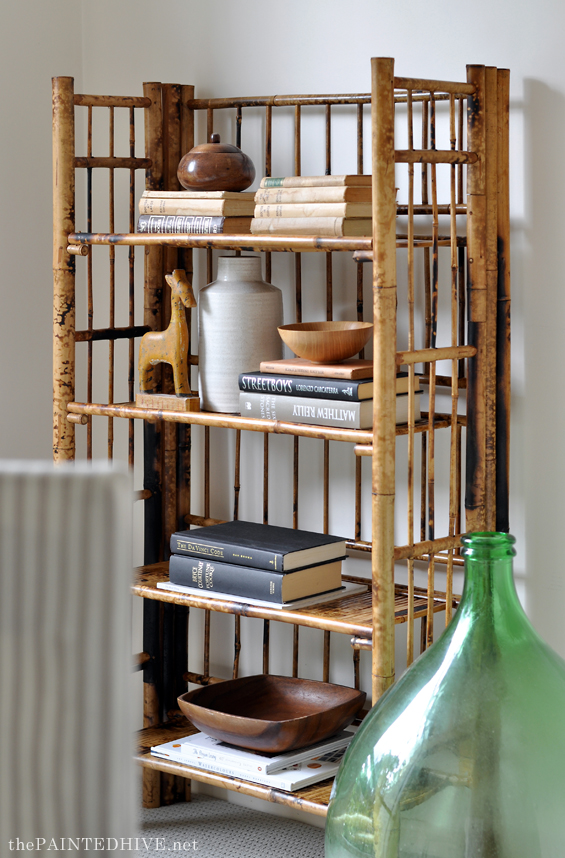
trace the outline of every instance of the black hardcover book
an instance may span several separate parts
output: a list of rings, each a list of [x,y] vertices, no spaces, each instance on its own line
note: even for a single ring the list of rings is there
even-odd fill
[[[210,591],[228,594],[245,598],[258,599],[278,603],[291,601],[338,588],[341,584],[341,559],[288,573],[282,573],[182,555],[172,554],[169,560],[169,579],[171,583],[192,588],[203,594]]]
[[[373,394],[373,379],[349,380],[300,376],[278,375],[259,372],[250,372],[239,374],[239,387],[241,391],[248,392],[273,393],[286,395],[341,400],[357,401],[371,398]]]
[[[346,555],[345,540],[341,537],[277,526],[244,521],[232,521],[206,527],[173,533],[170,542],[171,553],[187,555],[279,572],[285,572],[342,558]]]
[[[253,392],[344,401],[359,401],[373,398],[373,378],[351,380],[335,378],[280,374],[255,371],[240,374],[238,381],[240,390],[246,392]],[[396,389],[397,394],[408,392],[408,373],[402,372],[397,374]],[[419,391],[419,379],[416,375],[415,382],[415,390]]]

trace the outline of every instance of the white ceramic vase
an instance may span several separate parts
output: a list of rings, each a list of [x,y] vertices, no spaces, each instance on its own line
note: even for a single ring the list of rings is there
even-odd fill
[[[217,279],[200,290],[198,301],[198,317],[199,387],[201,407],[204,411],[239,413],[239,396],[238,377],[240,373],[258,370],[261,361],[282,358],[282,342],[276,328],[283,323],[282,293],[278,288],[262,280],[261,258],[257,256],[223,256],[218,259]]]

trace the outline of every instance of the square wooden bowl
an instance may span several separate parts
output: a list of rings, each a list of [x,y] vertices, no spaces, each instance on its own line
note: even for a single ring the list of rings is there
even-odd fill
[[[365,701],[366,693],[348,687],[306,679],[269,675],[256,675],[222,682],[196,689],[180,696],[177,701],[183,714],[202,732],[234,745],[268,753],[279,753],[308,746],[331,736],[351,723]]]

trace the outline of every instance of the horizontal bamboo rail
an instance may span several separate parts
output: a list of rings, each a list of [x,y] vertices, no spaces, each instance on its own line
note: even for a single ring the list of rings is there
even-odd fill
[[[170,412],[151,409],[139,408],[132,403],[117,403],[110,405],[94,403],[81,403],[73,402],[68,405],[69,413],[128,418],[139,418],[153,422],[159,420],[167,422],[186,423],[227,428],[241,429],[272,434],[284,434],[337,441],[366,443],[372,440],[371,430],[343,429],[335,427],[323,427],[314,425],[286,423],[279,421],[247,418],[231,415],[209,412]]]
[[[479,159],[475,152],[462,151],[426,149],[427,150],[395,150],[395,163],[402,163],[456,164],[470,164],[474,163]]]
[[[439,92],[444,93],[453,94],[457,96],[469,95],[473,95],[475,91],[475,86],[467,82],[457,82],[434,80],[419,78],[398,77],[394,76],[394,88],[408,90],[412,91],[417,90],[422,90],[435,93]]]
[[[87,256],[90,252],[90,247],[85,245],[67,245],[67,253],[71,255],[82,256]]]
[[[105,96],[85,94],[77,94],[74,94],[74,105],[79,106],[95,107],[99,106],[103,107],[138,108],[149,108],[151,104],[151,99],[141,96],[137,97],[121,96]]]
[[[469,358],[473,357],[477,352],[476,347],[470,345],[466,346],[458,346],[439,348],[433,348],[417,350],[411,352],[405,351],[396,352],[396,361],[397,365],[407,365],[419,363],[437,362],[435,361]]]
[[[248,235],[217,235],[143,234],[72,233],[68,237],[70,244],[144,246],[171,247],[233,249],[246,251],[255,250],[288,251],[304,252],[315,251],[339,251],[370,250],[372,246],[372,238],[323,237]]]
[[[92,156],[79,156],[74,159],[75,168],[108,168],[112,169],[116,168],[133,169],[148,169],[151,165],[151,159],[146,158],[126,157],[118,157],[102,156],[98,157]]]

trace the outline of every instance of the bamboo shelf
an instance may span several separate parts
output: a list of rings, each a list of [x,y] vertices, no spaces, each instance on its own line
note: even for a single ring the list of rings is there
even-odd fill
[[[370,585],[368,581],[366,592],[340,597],[327,603],[292,611],[248,605],[233,601],[207,597],[195,591],[195,595],[187,595],[161,589],[156,584],[168,582],[168,562],[163,562],[137,568],[132,590],[134,595],[163,602],[242,616],[266,619],[350,635],[369,641],[372,639],[372,607]],[[405,586],[397,585],[395,595],[395,623],[406,623],[408,612],[408,597]],[[413,595],[413,609],[415,617],[423,617],[427,615],[428,603],[426,590],[421,589]],[[445,594],[434,594],[433,613],[445,611]],[[344,580],[362,584],[362,579],[344,575]]]
[[[151,755],[150,747],[189,735],[197,731],[188,721],[180,716],[162,725],[146,728],[138,733],[138,750],[134,760],[146,768],[173,776],[192,779],[215,786],[218,786],[244,794],[302,810],[315,815],[326,816],[333,778],[294,792],[281,791],[269,787],[169,761]]]
[[[233,676],[238,676],[243,626],[249,616],[263,621],[263,672],[269,672],[270,623],[278,621],[293,625],[292,673],[300,671],[299,627],[312,627],[323,640],[322,679],[329,682],[332,633],[351,635],[354,686],[370,682],[373,702],[395,681],[395,649],[405,631],[406,667],[434,640],[434,628],[449,620],[458,599],[452,594],[461,533],[479,530],[508,530],[510,389],[509,71],[469,64],[464,82],[396,77],[392,58],[372,58],[369,93],[197,99],[193,85],[146,83],[139,97],[76,94],[72,77],[53,79],[54,460],[74,459],[77,445],[87,459],[102,455],[123,460],[144,479],[135,496],[144,503],[144,565],[137,572],[132,592],[143,599],[143,650],[138,659],[144,682],[144,725],[138,759],[144,766],[144,805],[184,799],[183,775],[324,815],[331,790],[327,783],[291,795],[150,758],[147,748],[188,731],[175,717],[164,725],[188,683],[222,681],[210,675],[211,613],[234,614]],[[146,332],[166,329],[170,315],[169,293],[163,286],[166,273],[182,268],[198,288],[213,280],[215,251],[261,252],[267,282],[284,267],[285,312],[297,323],[318,316],[373,321],[373,431],[253,419],[232,414],[164,411],[135,406],[138,339]],[[304,174],[304,147],[318,174],[372,172],[372,236],[361,237],[136,234],[141,174],[147,191],[179,190],[176,173],[180,157],[224,126],[233,130],[233,142],[246,152],[249,134],[255,135],[256,169],[262,176]],[[262,506],[254,518],[277,525],[279,515],[291,515],[293,528],[303,526],[302,485],[316,467],[317,478],[305,497],[323,532],[332,532],[334,480],[347,488],[351,515],[346,544],[371,577],[366,592],[292,612],[161,590],[156,582],[167,580],[166,547],[173,531],[242,517],[241,486]],[[417,370],[429,398],[418,422],[410,405],[407,424],[395,424],[396,373],[403,366],[413,393]],[[197,634],[203,633],[202,665],[189,668],[188,609],[198,609]],[[273,166],[272,151],[278,151],[275,115],[294,124],[294,141],[282,151],[286,167]],[[194,318],[188,310],[190,384],[195,389],[198,364]],[[334,116],[340,118],[339,158],[349,145],[346,169],[335,170]],[[157,368],[158,387],[165,395],[174,392],[168,373]],[[214,469],[222,462],[222,485],[230,497],[216,498]],[[285,476],[285,487],[273,513],[274,482]],[[222,652],[230,662],[232,642],[224,641]],[[288,260],[273,261],[273,253],[293,254]],[[401,586],[395,578],[397,564],[403,564]],[[86,208],[75,220],[77,197]],[[136,134],[143,114],[143,142]],[[117,207],[117,188],[126,199]],[[354,456],[339,444],[352,443]]]

